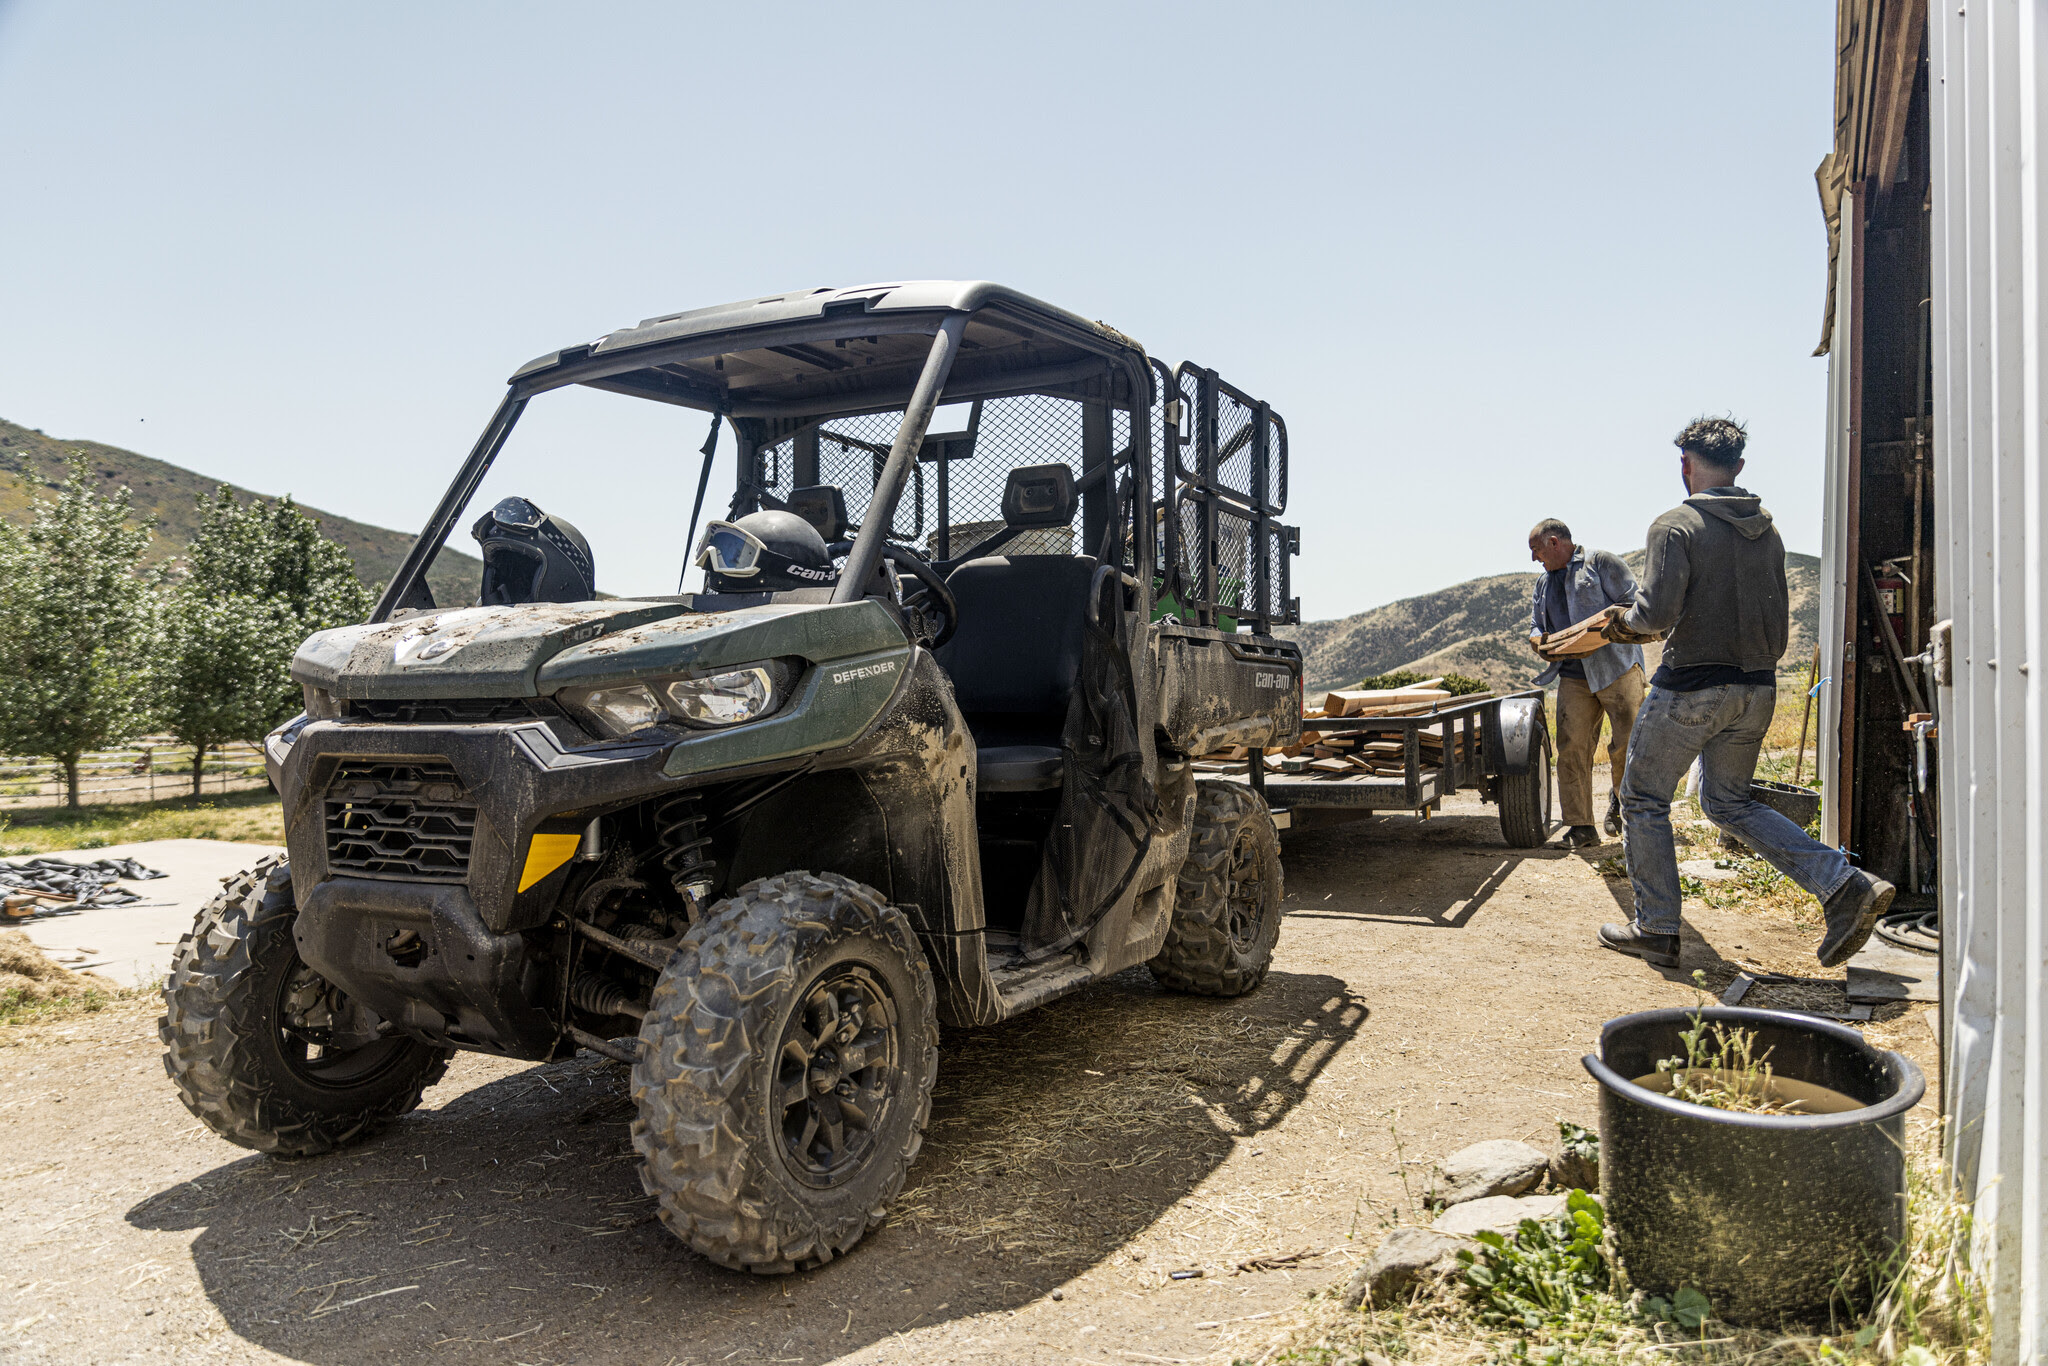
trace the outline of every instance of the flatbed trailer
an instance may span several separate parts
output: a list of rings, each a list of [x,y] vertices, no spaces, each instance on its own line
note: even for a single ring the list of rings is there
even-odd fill
[[[1503,836],[1511,847],[1529,848],[1541,845],[1549,833],[1552,812],[1551,741],[1544,717],[1544,690],[1531,689],[1500,697],[1448,699],[1424,713],[1305,719],[1302,726],[1325,734],[1399,741],[1401,774],[1313,777],[1268,773],[1257,754],[1247,766],[1246,782],[1263,796],[1284,828],[1323,824],[1379,812],[1410,811],[1427,818],[1452,792],[1476,788],[1483,801],[1498,803]],[[1423,737],[1432,733],[1437,737],[1435,760],[1425,759]]]

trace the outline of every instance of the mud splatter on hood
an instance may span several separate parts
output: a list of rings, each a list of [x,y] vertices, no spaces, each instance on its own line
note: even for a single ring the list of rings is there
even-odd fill
[[[293,677],[346,699],[539,696],[565,686],[788,656],[815,661],[849,657],[904,645],[901,629],[878,604],[772,604],[701,614],[674,603],[618,602],[469,608],[422,614],[389,623],[341,628],[312,636],[293,659]]]
[[[534,677],[541,664],[563,650],[630,627],[686,613],[682,604],[623,601],[463,608],[419,614],[384,624],[345,627],[316,634],[303,644],[293,660],[292,673],[300,682],[327,689],[344,698],[400,697],[535,696]]]

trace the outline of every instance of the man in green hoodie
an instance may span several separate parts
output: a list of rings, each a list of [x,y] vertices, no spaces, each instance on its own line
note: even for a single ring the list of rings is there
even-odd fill
[[[1697,758],[1702,763],[1701,804],[1706,814],[1823,903],[1826,928],[1817,954],[1823,966],[1838,966],[1861,948],[1896,892],[1892,885],[1852,867],[1842,851],[1820,844],[1774,809],[1752,800],[1749,791],[1763,738],[1775,714],[1776,667],[1788,643],[1789,607],[1783,543],[1760,499],[1734,484],[1743,466],[1746,431],[1730,418],[1701,418],[1675,438],[1687,499],[1652,523],[1648,534],[1646,570],[1632,607],[1613,607],[1603,633],[1610,639],[1640,643],[1667,636],[1663,657],[1633,728],[1621,797],[1635,910],[1630,926],[1602,925],[1600,943],[1667,968],[1679,963],[1680,891],[1670,819],[1672,793]]]

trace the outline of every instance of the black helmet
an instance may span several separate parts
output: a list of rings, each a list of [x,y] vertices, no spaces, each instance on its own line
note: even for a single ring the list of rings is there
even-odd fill
[[[566,603],[590,601],[595,598],[594,563],[587,541],[575,527],[563,519],[545,513],[524,498],[510,497],[501,501],[473,525],[472,535],[480,544],[484,564],[479,605],[512,605],[543,602]]]
[[[816,527],[790,511],[763,510],[732,521],[709,521],[693,560],[706,571],[706,587],[712,591],[734,593],[772,591],[833,585],[837,580],[825,542]]]

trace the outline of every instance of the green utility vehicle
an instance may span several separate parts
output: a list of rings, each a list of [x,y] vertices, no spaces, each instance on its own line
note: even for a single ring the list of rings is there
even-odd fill
[[[314,635],[293,660],[307,710],[265,742],[289,848],[227,886],[178,946],[161,1029],[168,1070],[189,1109],[230,1141],[282,1156],[329,1152],[413,1107],[459,1048],[542,1062],[589,1050],[630,1063],[643,1180],[672,1231],[724,1266],[779,1273],[830,1261],[879,1224],[921,1146],[938,1062],[939,1026],[988,1026],[1141,963],[1170,989],[1228,997],[1256,988],[1279,932],[1282,876],[1275,820],[1256,785],[1196,780],[1191,759],[1230,744],[1287,745],[1300,736],[1301,655],[1270,628],[1290,621],[1286,431],[1277,415],[1199,366],[1164,367],[1117,330],[988,283],[924,282],[793,293],[652,319],[525,365],[366,624]],[[528,405],[574,385],[713,415],[695,491],[700,508],[722,430],[737,436],[737,482],[727,516],[655,550],[705,567],[705,592],[600,598],[592,548],[567,520],[510,497],[474,523],[486,567],[471,602],[436,605],[429,572]],[[609,470],[592,458],[542,491],[609,514],[624,501],[651,503],[680,531],[686,502],[644,469]]]

